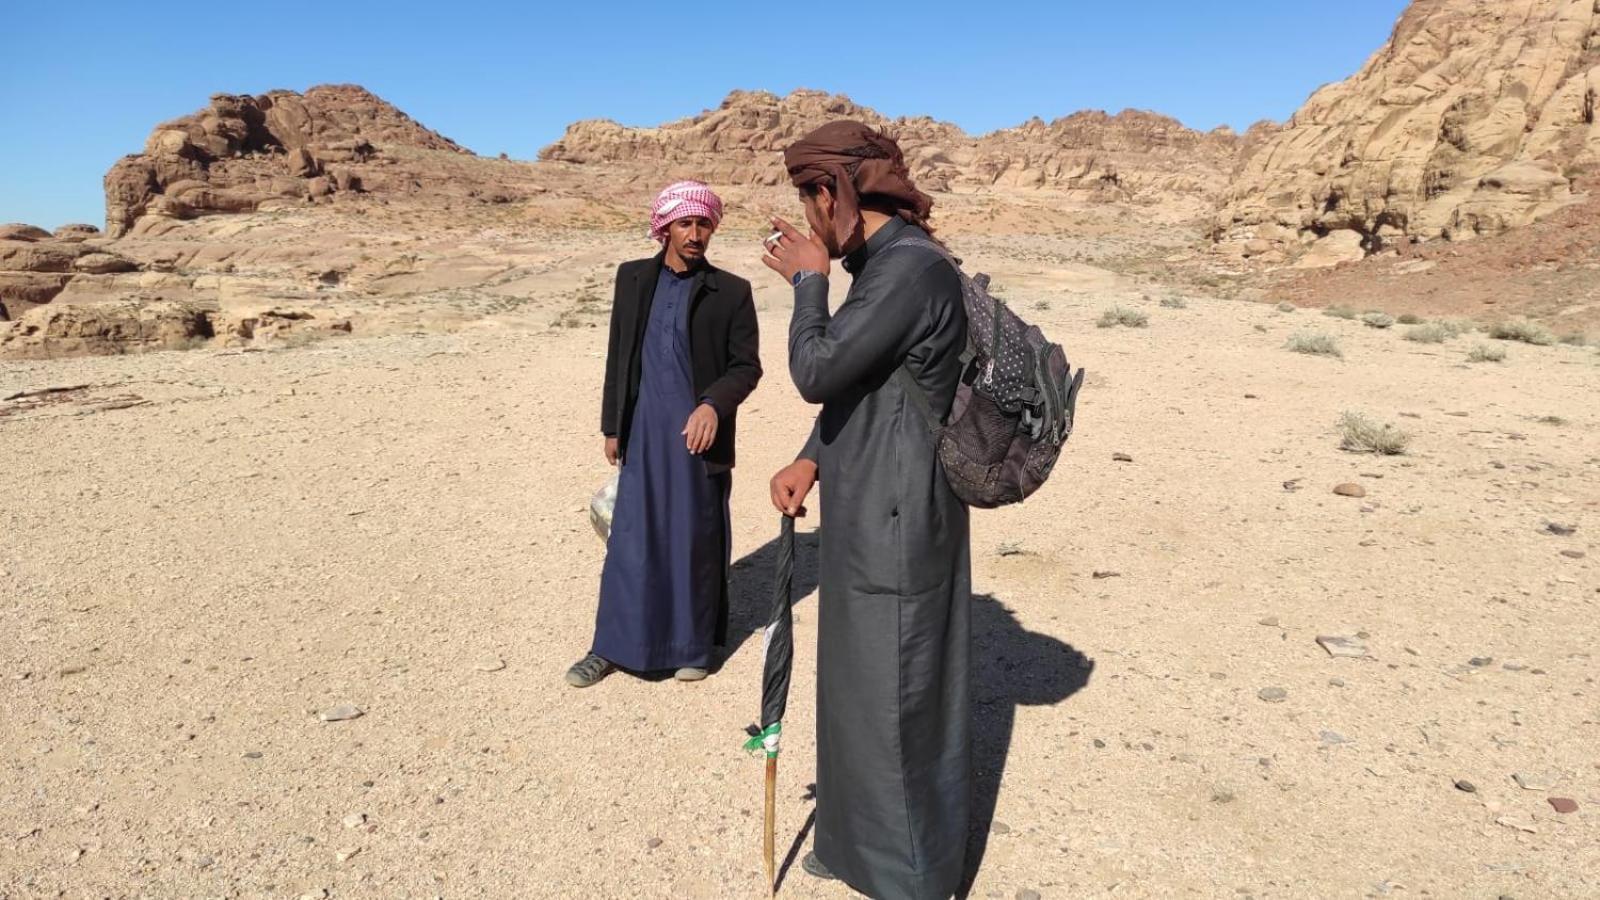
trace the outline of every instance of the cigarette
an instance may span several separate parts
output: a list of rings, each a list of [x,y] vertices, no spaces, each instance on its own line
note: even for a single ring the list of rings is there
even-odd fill
[[[770,246],[778,242],[782,239],[783,235],[782,231],[775,231],[763,241],[764,245]]]

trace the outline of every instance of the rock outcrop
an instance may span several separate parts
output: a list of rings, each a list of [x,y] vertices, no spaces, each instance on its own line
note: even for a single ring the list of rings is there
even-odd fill
[[[1441,238],[1464,239],[1526,225],[1575,201],[1573,180],[1600,166],[1600,4],[1593,0],[1415,0],[1401,17],[1388,43],[1352,78],[1317,91],[1283,129],[1250,147],[1214,227],[1217,238],[1248,241],[1264,222],[1284,227],[1292,244],[1342,230],[1358,232],[1369,252],[1391,242]]]
[[[644,170],[655,180],[690,175],[718,184],[778,185],[785,182],[780,150],[804,133],[833,119],[851,118],[888,129],[899,138],[914,176],[922,186],[934,190],[1012,188],[1086,192],[1111,199],[1150,200],[1172,193],[1214,198],[1221,195],[1242,141],[1226,128],[1207,134],[1186,128],[1174,119],[1133,109],[1113,116],[1100,112],[1083,112],[1048,123],[1038,120],[973,138],[956,126],[926,117],[889,119],[842,96],[800,89],[783,98],[767,92],[733,91],[715,111],[653,128],[626,127],[610,120],[583,121],[569,126],[563,138],[541,151],[539,159],[589,165],[620,165]]]
[[[0,226],[0,321],[16,319],[29,310],[46,304],[57,298],[73,279],[133,271],[138,268],[135,263],[89,240],[98,232],[85,230],[89,226],[65,226],[54,234],[32,226],[11,224]]]
[[[213,337],[211,321],[201,305],[185,302],[115,301],[95,304],[61,304],[30,310],[0,336],[0,359],[37,359],[84,355],[109,355],[167,349],[182,349],[197,345]]]
[[[205,110],[159,125],[147,139],[144,152],[121,159],[106,175],[107,232],[112,238],[123,236],[147,215],[183,219],[208,214],[256,211],[269,203],[315,201],[339,192],[419,186],[409,173],[385,171],[409,150],[471,155],[464,148],[413,121],[405,113],[360,87],[349,85],[314,86],[303,95],[279,90],[258,96],[217,94]]]

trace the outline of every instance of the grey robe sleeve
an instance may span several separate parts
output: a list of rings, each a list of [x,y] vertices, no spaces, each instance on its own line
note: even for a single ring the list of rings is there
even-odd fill
[[[814,421],[813,426],[806,442],[796,459],[805,459],[818,464],[821,444],[820,432],[821,428],[821,419],[819,415]]]
[[[925,274],[935,261],[920,257],[924,272],[907,271],[904,266],[878,265],[857,278],[845,303],[831,316],[827,304],[828,284],[826,278],[807,278],[795,291],[795,307],[790,330],[790,374],[800,394],[809,403],[827,403],[858,387],[864,376],[902,356],[922,335],[928,305],[918,290]]]

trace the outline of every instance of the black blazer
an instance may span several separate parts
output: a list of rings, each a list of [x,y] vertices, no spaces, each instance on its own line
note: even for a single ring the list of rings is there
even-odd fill
[[[755,388],[761,376],[757,319],[750,282],[706,263],[696,272],[690,294],[689,331],[692,376],[695,392],[715,409],[719,419],[716,439],[702,456],[708,465],[719,468],[733,467],[737,408]],[[664,260],[664,252],[653,258],[622,263],[616,277],[602,402],[601,431],[606,437],[618,437],[624,455],[640,382],[640,346],[650,314],[654,291]]]

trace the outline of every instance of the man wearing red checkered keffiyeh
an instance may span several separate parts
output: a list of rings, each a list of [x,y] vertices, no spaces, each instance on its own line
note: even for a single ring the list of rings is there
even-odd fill
[[[675,183],[664,189],[656,198],[651,208],[650,236],[661,244],[669,244],[669,228],[672,224],[691,218],[701,218],[709,222],[711,233],[719,226],[723,213],[723,202],[706,184],[698,181],[688,180]]]
[[[655,257],[624,263],[617,271],[600,419],[606,461],[620,467],[591,650],[566,673],[569,685],[588,688],[618,668],[636,672],[674,671],[679,681],[700,681],[715,664],[713,648],[725,644],[728,617],[729,507],[737,409],[760,379],[757,322],[750,283],[707,262],[706,251],[723,214],[722,200],[703,182],[685,180],[666,187],[650,206],[650,235],[663,246]]]

